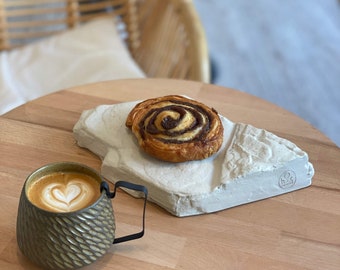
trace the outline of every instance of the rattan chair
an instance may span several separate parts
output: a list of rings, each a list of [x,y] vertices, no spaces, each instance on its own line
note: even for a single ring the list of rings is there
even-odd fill
[[[205,35],[195,9],[191,0],[54,0],[0,0],[0,50],[9,50],[13,48],[76,26],[99,16],[115,16],[119,22],[119,29],[122,37],[127,44],[132,56],[148,77],[172,78],[194,80],[206,82],[210,82],[210,69]]]

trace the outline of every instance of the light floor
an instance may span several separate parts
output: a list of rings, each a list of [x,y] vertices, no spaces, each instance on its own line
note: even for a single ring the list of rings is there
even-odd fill
[[[207,36],[210,54],[215,71],[214,84],[237,89],[255,95],[278,105],[294,113],[307,121],[320,130],[340,146],[340,1],[332,0],[194,0]]]

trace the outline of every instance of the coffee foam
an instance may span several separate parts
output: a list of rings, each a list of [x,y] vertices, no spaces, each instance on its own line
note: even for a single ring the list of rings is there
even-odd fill
[[[28,196],[31,202],[37,206],[46,210],[56,212],[70,212],[79,210],[88,206],[95,202],[100,195],[100,190],[99,183],[94,179],[88,175],[77,173],[54,173],[42,177],[34,182],[28,189]]]

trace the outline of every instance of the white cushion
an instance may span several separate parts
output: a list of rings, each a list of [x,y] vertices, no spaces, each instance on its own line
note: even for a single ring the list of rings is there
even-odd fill
[[[2,52],[0,55],[1,66],[0,67],[0,115],[26,102],[55,91],[78,85],[95,82],[115,79],[136,78],[143,78],[145,75],[132,58],[129,53],[117,31],[114,20],[109,18],[102,18],[42,40],[8,52]]]

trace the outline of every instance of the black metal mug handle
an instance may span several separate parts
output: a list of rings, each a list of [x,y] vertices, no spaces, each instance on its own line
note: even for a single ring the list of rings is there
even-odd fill
[[[124,181],[120,181],[116,182],[114,188],[114,192],[110,192],[108,183],[104,181],[101,184],[101,191],[105,190],[107,196],[111,199],[115,197],[117,188],[121,187],[126,188],[132,190],[139,191],[144,193],[144,201],[143,214],[142,231],[134,234],[128,235],[114,239],[113,244],[124,242],[137,239],[143,237],[145,229],[145,214],[146,206],[148,191],[146,187],[144,186],[131,183]]]

